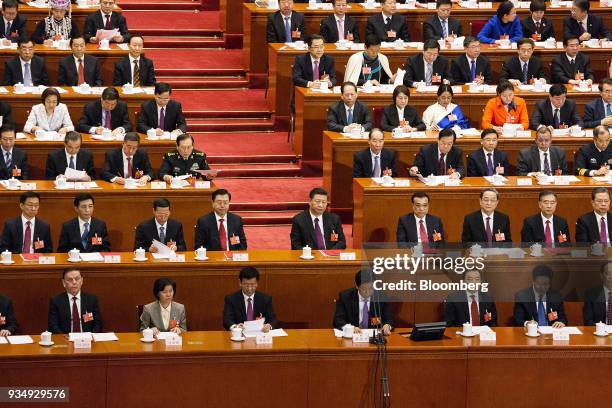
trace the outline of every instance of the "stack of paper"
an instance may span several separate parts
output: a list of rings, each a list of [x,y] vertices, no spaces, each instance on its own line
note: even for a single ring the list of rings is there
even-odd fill
[[[91,253],[80,253],[79,255],[82,261],[87,262],[103,262],[104,260],[103,256],[98,252],[93,252]]]
[[[105,333],[92,333],[93,341],[98,342],[117,341],[118,339],[114,332],[109,332]]]
[[[91,340],[93,339],[92,334],[91,332],[72,332],[70,333],[69,334],[69,341],[72,342],[76,341],[78,339],[84,339]]]
[[[22,344],[30,344],[34,343],[33,339],[28,335],[22,335],[18,336],[8,336],[7,339],[9,343],[13,345]]]
[[[153,239],[152,245],[157,249],[157,252],[153,252],[152,255],[154,259],[168,259],[175,256],[176,255],[174,251],[173,251],[167,246],[159,241]]]

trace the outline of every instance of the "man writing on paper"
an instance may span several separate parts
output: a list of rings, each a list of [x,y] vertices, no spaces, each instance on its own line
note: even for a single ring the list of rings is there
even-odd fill
[[[161,136],[166,132],[170,132],[173,137],[187,132],[187,127],[181,103],[175,100],[171,99],[172,89],[170,85],[164,82],[159,82],[155,84],[154,93],[154,100],[150,100],[146,102],[142,103],[137,120],[137,131],[141,133],[147,134],[150,129],[154,129],[157,137]]]
[[[87,43],[98,43],[101,38],[104,38],[103,31],[117,30],[117,33],[109,40],[118,43],[129,41],[130,36],[125,17],[119,13],[113,12],[113,9],[115,5],[115,0],[100,0],[100,11],[88,15],[85,22],[84,36]],[[101,31],[99,36],[97,31]]]
[[[83,108],[82,114],[77,125],[77,131],[94,135],[101,135],[107,129],[112,131],[112,136],[116,136],[131,131],[131,125],[128,114],[128,110],[126,102],[119,100],[119,93],[115,88],[109,87],[103,91],[100,99],[89,103]]]
[[[153,240],[159,241],[173,251],[186,251],[186,246],[183,233],[183,226],[179,221],[170,218],[170,202],[164,198],[160,198],[153,201],[153,213],[154,217],[148,220],[141,222],[136,228],[134,249],[142,248],[152,253],[158,252],[158,248],[153,245]]]
[[[253,267],[243,267],[239,274],[239,280],[240,290],[224,297],[223,323],[225,330],[230,330],[236,327],[244,328],[244,321],[251,321],[261,319],[266,319],[262,329],[265,334],[276,326],[276,319],[272,301],[272,297],[256,290],[259,280],[259,273],[257,269]]]
[[[216,171],[211,170],[206,160],[206,154],[198,150],[194,149],[194,139],[189,133],[183,133],[176,138],[176,142],[177,148],[164,154],[162,164],[161,164],[159,177],[166,182],[171,182],[172,178],[185,175],[191,175],[196,178],[203,174],[208,179],[212,179],[217,175]],[[209,172],[202,173],[203,170]]]
[[[85,174],[77,181],[90,181],[95,178],[95,173],[92,153],[86,149],[81,149],[82,139],[80,134],[74,131],[66,132],[64,139],[64,147],[56,150],[48,154],[46,165],[45,176],[46,180],[53,180],[62,177],[67,178],[65,174],[70,169],[74,171],[81,171]]]
[[[416,156],[414,165],[409,170],[410,176],[415,177],[421,176],[426,177],[430,175],[444,176],[448,175],[452,178],[460,178],[464,176],[465,172],[463,161],[463,154],[462,150],[454,145],[456,138],[456,133],[451,129],[444,129],[438,133],[438,142],[421,147]]]
[[[105,158],[105,162],[102,169],[102,179],[109,182],[124,185],[126,178],[132,178],[138,180],[138,184],[143,185],[152,180],[154,176],[147,152],[144,148],[139,148],[140,144],[140,135],[135,132],[128,132],[124,137],[122,147],[114,149],[106,153]]]
[[[76,196],[74,200],[74,207],[77,217],[63,223],[59,241],[58,252],[66,253],[75,248],[83,252],[107,252],[111,251],[111,245],[108,238],[107,228],[105,222],[99,219],[93,218],[95,199],[90,193],[83,193]]]
[[[16,218],[6,220],[3,228],[1,242],[0,246],[2,250],[7,250],[13,253],[21,254],[44,253],[49,253],[53,252],[53,248],[49,224],[37,217],[40,206],[40,197],[38,193],[31,191],[26,191],[20,195],[20,205],[21,215]]]

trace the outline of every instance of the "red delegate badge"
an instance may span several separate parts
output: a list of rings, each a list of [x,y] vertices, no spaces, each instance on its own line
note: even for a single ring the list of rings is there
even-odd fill
[[[97,234],[95,234],[91,239],[92,246],[93,245],[102,245],[102,238],[97,236]]]
[[[91,312],[85,312],[82,317],[84,322],[86,323],[94,320],[93,315]]]

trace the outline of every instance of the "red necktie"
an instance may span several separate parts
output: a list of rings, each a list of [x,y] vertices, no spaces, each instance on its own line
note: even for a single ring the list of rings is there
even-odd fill
[[[552,237],[552,235],[550,227],[550,220],[546,220],[545,235],[545,245],[548,247],[552,247],[553,242]]]
[[[488,247],[492,247],[493,236],[490,223],[490,217],[487,217],[486,220],[486,227],[485,231],[488,245]]]
[[[219,220],[219,237],[221,248],[223,251],[227,251],[227,236],[226,231],[224,225],[224,219],[222,218],[220,219]]]
[[[32,222],[28,221],[26,223],[26,227],[24,235],[24,240],[23,244],[22,253],[31,253],[31,223]]]
[[[445,154],[441,153],[438,165],[438,175],[441,176],[446,175],[446,168],[444,160]]]
[[[127,164],[128,172],[127,177],[132,177],[132,170],[133,172],[132,163],[132,157],[127,157]]]
[[[419,220],[419,234],[421,242],[421,243],[423,246],[427,244],[428,244],[428,236],[426,231],[425,228],[423,220]]]
[[[72,297],[73,302],[72,309],[72,332],[81,332],[80,324],[80,320],[77,305],[76,306],[77,297]]]
[[[476,303],[475,295],[470,295],[471,299],[470,314],[471,314],[472,324],[474,326],[479,326],[480,324],[480,320],[477,302]]]
[[[251,321],[255,320],[254,312],[252,302],[252,300],[250,296],[247,300],[248,303],[247,308],[247,321]]]
[[[84,83],[85,83],[84,74],[84,70],[83,63],[82,59],[78,59],[78,84],[76,85],[80,85]]]
[[[110,111],[104,111],[105,113],[105,120],[104,127],[107,129],[111,129],[111,116]]]
[[[538,23],[537,21],[535,25],[536,27],[536,32],[539,33],[540,31],[541,24],[538,20]]]
[[[111,29],[110,24],[110,15],[108,14],[105,15],[106,20],[105,25],[105,30],[109,30]]]

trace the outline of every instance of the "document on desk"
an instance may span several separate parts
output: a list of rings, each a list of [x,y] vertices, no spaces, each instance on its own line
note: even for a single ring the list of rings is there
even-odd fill
[[[538,331],[542,334],[553,334],[554,331],[565,333],[572,335],[579,335],[583,333],[576,327],[567,326],[562,328],[554,328],[551,326],[539,326]]]
[[[7,337],[1,336],[0,337],[0,344],[8,344],[8,342],[6,338]]]
[[[156,248],[157,248],[157,252],[153,252],[152,255],[154,259],[168,259],[174,256],[175,252],[171,250],[171,249],[161,242],[154,239],[151,244]]]
[[[70,180],[80,180],[87,176],[87,175],[86,171],[82,170],[76,170],[69,167],[67,167],[64,174],[67,179]]]
[[[104,257],[102,256],[100,252],[93,252],[91,253],[80,253],[79,256],[83,262],[102,262],[104,261]]]
[[[244,328],[243,332],[244,336],[248,338],[252,337],[256,337],[257,334],[261,334],[263,331],[263,327],[265,323],[265,319],[261,318],[262,319],[258,319],[250,321],[244,321]]]
[[[160,340],[165,340],[172,337],[178,336],[178,334],[173,332],[159,332],[156,336],[157,339]]]
[[[73,332],[69,333],[69,341],[73,342],[77,340],[78,339],[83,339],[92,340],[92,333],[90,332]]]
[[[96,38],[100,43],[100,40],[111,40],[116,36],[120,34],[118,29],[106,30],[102,29],[98,29],[96,33]]]
[[[22,344],[30,344],[34,343],[33,339],[28,335],[21,335],[17,336],[8,336],[7,339],[9,343],[13,345]]]
[[[101,342],[116,341],[119,339],[118,338],[114,332],[107,332],[105,333],[92,333],[93,340],[96,342]]]

